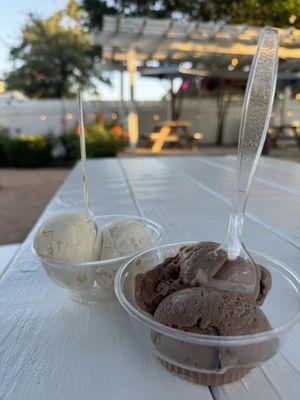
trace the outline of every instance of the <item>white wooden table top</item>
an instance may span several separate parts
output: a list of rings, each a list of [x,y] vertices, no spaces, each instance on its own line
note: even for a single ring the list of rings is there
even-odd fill
[[[253,371],[239,382],[219,387],[204,387],[188,382],[169,373],[160,364],[136,339],[126,314],[117,303],[88,306],[73,303],[66,292],[49,281],[39,263],[30,252],[33,235],[38,225],[49,216],[65,210],[82,210],[82,197],[78,164],[49,205],[22,247],[16,260],[0,275],[0,400],[116,400],[159,399],[168,400],[191,399],[300,400],[300,326],[293,330],[279,355]],[[234,178],[235,159],[231,157],[175,157],[171,158],[104,159],[89,162],[92,203],[96,214],[141,214],[161,223],[165,230],[164,243],[191,240],[222,240],[226,229]],[[279,161],[265,158],[261,160],[249,201],[248,214],[245,226],[245,239],[247,246],[273,256],[286,263],[300,273],[299,255],[300,237],[300,165],[285,161]]]

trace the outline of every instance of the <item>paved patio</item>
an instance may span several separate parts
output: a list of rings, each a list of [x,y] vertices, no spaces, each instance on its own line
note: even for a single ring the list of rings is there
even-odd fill
[[[1,223],[0,238],[0,245],[11,243],[22,243],[41,213],[67,176],[70,170],[66,169],[0,169],[0,219]]]
[[[122,153],[121,157],[127,157],[150,156],[154,157],[167,156],[193,156],[197,155],[202,156],[212,156],[237,155],[237,147],[231,146],[201,146],[192,150],[177,148],[163,148],[160,153],[153,153],[150,148],[144,148],[140,147],[135,149],[128,149],[123,153]],[[269,152],[269,156],[278,159],[291,160],[296,162],[300,162],[300,151],[297,147],[293,146],[285,146],[287,147],[276,148],[272,148]]]

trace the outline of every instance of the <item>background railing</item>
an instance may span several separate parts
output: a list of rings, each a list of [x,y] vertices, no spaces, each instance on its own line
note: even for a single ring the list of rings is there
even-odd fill
[[[76,100],[34,100],[18,101],[12,98],[4,101],[0,99],[0,127],[5,127],[9,129],[11,136],[20,133],[27,135],[32,134],[53,134],[57,136],[64,132],[69,131],[77,122],[77,105]],[[192,135],[197,132],[203,133],[202,143],[211,144],[215,143],[218,120],[217,119],[217,103],[215,98],[207,98],[200,99],[183,99],[180,119],[190,121],[191,125],[190,131]],[[136,104],[139,116],[139,127],[140,135],[147,135],[162,121],[167,120],[168,110],[168,101],[138,101]],[[84,105],[85,119],[89,121],[95,119],[96,114],[99,119],[103,117],[107,120],[119,118],[123,115],[125,120],[129,106],[129,102],[113,101],[86,101]],[[275,103],[271,121],[271,125],[283,125],[300,124],[300,102],[295,100],[283,101],[278,99]],[[235,144],[237,140],[242,103],[242,98],[231,101],[224,122],[224,129],[223,144]]]

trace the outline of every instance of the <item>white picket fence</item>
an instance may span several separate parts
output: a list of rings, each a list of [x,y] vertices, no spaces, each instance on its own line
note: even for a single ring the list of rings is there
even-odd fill
[[[20,133],[27,135],[32,134],[53,134],[58,136],[64,131],[71,129],[77,121],[77,105],[76,100],[58,100],[54,99],[17,101],[13,98],[0,103],[0,127],[7,127],[13,135]],[[216,137],[217,120],[216,113],[216,100],[212,98],[205,98],[201,99],[184,99],[180,119],[191,121],[191,134],[200,131],[203,135],[203,143],[214,144]],[[167,119],[168,101],[141,101],[136,103],[139,116],[139,127],[140,135],[148,135],[159,122]],[[129,104],[125,102],[123,108],[121,101],[88,101],[83,104],[87,120],[93,120],[96,113],[103,113],[109,121],[114,114],[122,115],[122,108],[126,117]],[[224,142],[228,144],[237,143],[237,138],[241,113],[242,98],[230,103],[225,124]],[[294,121],[300,121],[300,109],[298,101],[291,101],[283,107],[283,103],[279,100],[274,107],[275,116],[272,122],[276,124],[283,123],[288,124]]]

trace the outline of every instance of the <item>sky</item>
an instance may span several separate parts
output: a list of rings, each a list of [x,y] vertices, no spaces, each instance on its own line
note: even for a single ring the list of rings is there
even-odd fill
[[[33,12],[42,17],[48,17],[54,12],[65,7],[67,0],[0,0],[0,4],[2,7],[2,11],[0,14],[0,79],[11,67],[11,63],[9,60],[9,48],[17,44],[21,38],[21,29],[26,21],[28,12]],[[150,78],[138,78],[136,84],[135,96],[137,100],[159,100],[168,91],[168,84],[165,80],[161,80]],[[111,79],[113,84],[111,88],[99,83],[99,92],[103,100],[116,100],[120,98],[119,77],[119,73],[112,73]],[[129,98],[129,89],[128,80],[125,74],[124,81],[124,92],[125,98]]]

